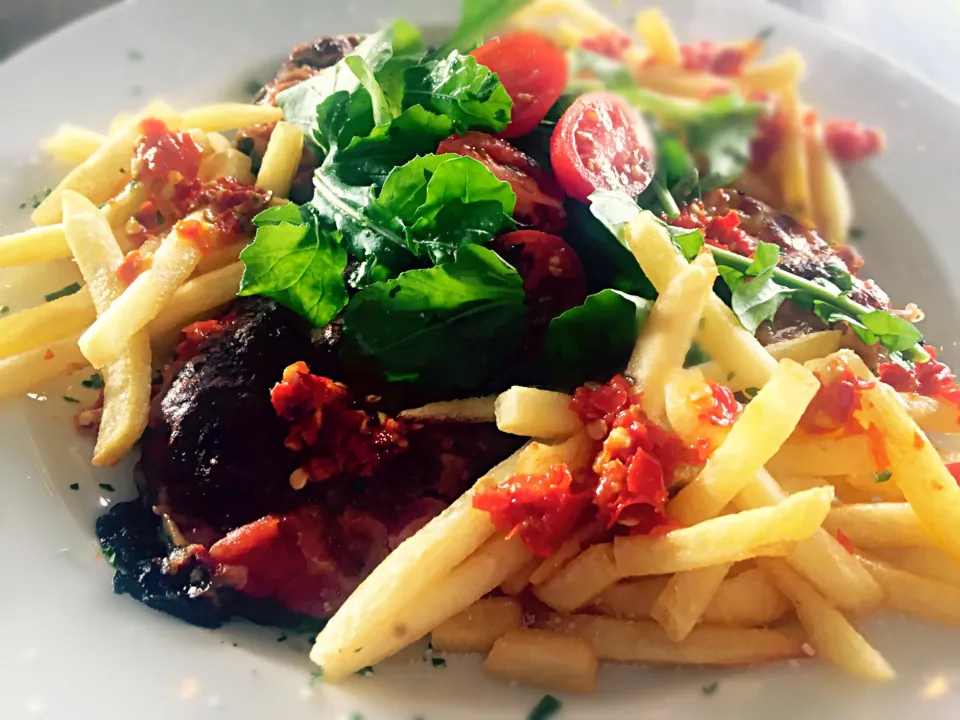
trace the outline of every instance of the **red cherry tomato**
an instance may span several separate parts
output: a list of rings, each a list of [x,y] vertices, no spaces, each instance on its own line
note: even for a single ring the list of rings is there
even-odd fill
[[[583,95],[563,114],[551,137],[551,164],[559,182],[568,195],[585,203],[593,191],[599,189],[622,191],[634,198],[650,184],[654,173],[655,145],[651,131],[643,118],[620,97],[605,91]]]
[[[561,237],[536,230],[520,230],[503,235],[495,241],[493,247],[502,257],[516,267],[523,280],[523,287],[533,308],[535,319],[548,320],[571,308],[582,304],[586,296],[586,283],[583,267],[575,251]]]
[[[563,205],[565,195],[551,172],[540,167],[529,157],[502,139],[481,132],[468,132],[461,136],[454,135],[441,142],[437,150],[438,154],[451,153],[471,157],[483,163],[498,179],[510,183],[517,197],[514,216],[520,224],[558,233],[566,227],[566,212]]]
[[[496,73],[513,102],[510,122],[499,136],[506,138],[515,138],[527,134],[537,126],[560,96],[567,84],[568,72],[566,57],[560,49],[544,37],[534,33],[515,33],[497,37],[475,49],[471,54],[478,62]]]

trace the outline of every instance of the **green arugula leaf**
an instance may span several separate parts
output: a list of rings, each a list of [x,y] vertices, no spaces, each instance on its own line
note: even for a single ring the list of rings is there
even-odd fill
[[[837,308],[822,300],[813,300],[813,310],[821,320],[829,324],[841,322],[847,323],[860,340],[869,345],[878,343],[894,354],[912,350],[922,339],[922,334],[912,323],[881,310],[875,310],[856,315],[849,314],[844,308]]]
[[[690,229],[682,228],[671,225],[665,225],[668,232],[681,253],[688,262],[693,261],[701,251],[705,244],[703,236],[699,229]]]
[[[351,55],[344,58],[344,62],[354,74],[371,99],[371,109],[375,125],[381,125],[390,122],[393,118],[390,105],[379,83],[375,77],[372,69],[365,59],[358,55]]]
[[[240,257],[245,266],[238,294],[242,296],[261,295],[272,298],[306,318],[315,326],[320,327],[332,320],[347,303],[347,295],[342,275],[346,266],[347,254],[340,244],[340,235],[335,229],[325,224],[310,207],[289,205],[268,209],[254,219],[257,229],[255,241],[241,252]]]
[[[737,92],[709,99],[704,104],[704,115],[700,120],[686,125],[685,129],[690,150],[706,162],[707,172],[701,179],[701,186],[704,191],[727,186],[741,175],[750,159],[750,144],[756,133],[757,120],[761,112],[761,105],[746,101]]]
[[[634,345],[637,334],[645,322],[652,308],[652,302],[612,289],[607,289],[587,297],[582,305],[568,310],[550,322],[544,344],[542,359],[546,375],[552,386],[570,390],[588,380],[607,378],[625,367]]]
[[[284,113],[285,121],[295,124],[303,130],[305,138],[323,148],[316,138],[318,106],[334,93],[342,91],[352,93],[362,86],[357,75],[349,66],[345,59],[330,67],[323,69],[316,75],[281,92],[277,97],[277,101]],[[370,70],[375,73],[383,68],[394,54],[393,42],[396,36],[400,35],[406,43],[410,44],[410,25],[406,23],[395,23],[389,28],[370,35],[361,42],[350,56],[362,59]]]
[[[524,334],[526,318],[525,296],[519,274],[492,251],[470,244],[461,249],[455,262],[432,268],[407,271],[394,280],[378,283],[356,293],[344,313],[344,336],[350,347],[366,358],[375,361],[390,380],[410,380],[429,385],[475,388],[498,372],[519,348]]]
[[[761,323],[768,320],[772,321],[783,301],[792,296],[794,291],[778,283],[774,278],[780,253],[779,247],[775,244],[759,242],[754,257],[743,271],[727,266],[722,266],[717,269],[731,292],[731,307],[743,326],[754,334]]]
[[[405,74],[406,87],[404,98],[404,108],[419,104],[432,111],[451,119],[455,131],[461,133],[471,129],[498,132],[504,129],[509,122],[512,105],[512,101],[496,74],[470,56],[453,51],[448,56],[408,68]]]
[[[449,39],[439,48],[438,53],[445,54],[452,50],[466,51],[499,27],[513,14],[530,4],[533,0],[462,0],[460,22]]]

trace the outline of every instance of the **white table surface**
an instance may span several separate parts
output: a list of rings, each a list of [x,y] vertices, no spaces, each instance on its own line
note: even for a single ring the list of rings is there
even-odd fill
[[[824,20],[834,28],[887,55],[904,67],[923,76],[953,96],[960,98],[960,74],[956,70],[960,62],[960,3],[955,0],[771,0]],[[0,60],[21,47],[81,16],[113,3],[118,0],[0,0]],[[610,0],[593,0],[601,6]],[[396,5],[402,11],[402,0],[397,0]],[[662,5],[669,8],[669,0],[662,0]],[[277,8],[283,7],[283,0],[277,0]]]

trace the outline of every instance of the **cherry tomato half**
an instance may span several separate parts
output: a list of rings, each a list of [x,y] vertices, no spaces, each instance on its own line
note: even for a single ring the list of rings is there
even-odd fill
[[[471,54],[478,62],[496,73],[513,102],[510,124],[498,135],[505,138],[515,138],[527,134],[537,126],[560,96],[568,81],[568,69],[566,57],[560,49],[543,36],[533,33],[515,33],[497,37],[475,49]]]
[[[474,158],[484,164],[498,179],[510,183],[517,197],[514,216],[519,223],[547,231],[562,231],[566,225],[566,212],[563,205],[565,195],[552,173],[540,167],[530,158],[504,140],[485,133],[470,131],[461,136],[454,135],[441,142],[437,150],[438,154],[453,153]]]
[[[646,122],[625,100],[611,93],[597,92],[583,95],[563,114],[552,135],[550,151],[552,167],[561,185],[568,195],[584,203],[593,191],[599,189],[622,191],[632,197],[638,196],[650,183],[654,175],[655,145],[652,134]]]
[[[586,296],[586,283],[583,267],[575,251],[562,239],[558,236],[534,230],[519,230],[504,235],[494,241],[493,247],[500,255],[514,266],[523,279],[523,287],[532,308],[535,320],[547,321],[567,310],[582,304]]]

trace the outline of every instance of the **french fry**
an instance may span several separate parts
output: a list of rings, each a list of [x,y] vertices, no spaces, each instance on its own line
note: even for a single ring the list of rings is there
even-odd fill
[[[955,434],[960,433],[960,415],[955,404],[935,398],[928,397],[913,393],[899,393],[898,397],[903,404],[911,418],[926,432],[936,432],[948,434]]]
[[[839,611],[832,606],[798,574],[781,560],[759,561],[762,568],[771,574],[781,591],[789,597],[814,649],[827,660],[841,669],[863,679],[878,681],[889,681],[895,677],[895,673],[880,653],[865,640]]]
[[[538,599],[556,610],[563,612],[570,612],[585,605],[595,597],[615,584],[619,578],[614,558],[613,546],[610,542],[590,546],[567,564],[564,568],[547,581],[534,588],[534,593]]]
[[[820,384],[813,373],[791,360],[784,360],[779,363],[771,379],[745,408],[730,430],[725,440],[714,452],[697,478],[682,489],[667,506],[667,512],[685,525],[689,526],[717,516],[745,485],[769,460],[792,433],[809,403],[820,388]]]
[[[788,358],[802,364],[826,356],[840,349],[842,333],[837,330],[826,330],[812,333],[765,346],[766,350],[776,362]],[[735,392],[744,390],[750,386],[744,383],[742,379],[735,374],[723,371],[715,362],[711,361],[690,369],[697,369],[708,379],[726,386]]]
[[[942,549],[960,561],[960,488],[923,432],[909,416],[895,391],[884,383],[878,383],[862,393],[868,405],[863,414],[866,422],[875,421],[883,433],[885,447],[893,477],[924,528]],[[861,379],[869,379],[873,377],[863,362],[853,351],[841,351],[837,354]]]
[[[635,23],[635,30],[647,46],[657,62],[667,65],[679,66],[681,62],[680,46],[667,19],[660,9],[652,8],[636,14]]]
[[[128,340],[157,316],[171,297],[193,272],[202,258],[202,252],[193,239],[180,233],[176,225],[153,255],[151,267],[141,273],[105,311],[101,312],[97,320],[80,338],[80,349],[96,369],[117,358]]]
[[[57,377],[82,369],[88,365],[77,346],[77,335],[28,350],[17,355],[0,360],[0,399],[8,399],[35,390],[44,383]]]
[[[837,163],[824,142],[821,128],[817,127],[805,132],[805,147],[809,177],[810,195],[813,222],[820,233],[829,243],[839,245],[847,243],[853,220],[853,203],[848,185]]]
[[[179,287],[157,316],[147,325],[151,340],[157,341],[172,332],[177,332],[191,322],[232,300],[236,297],[244,267],[242,263],[238,262],[192,279]]]
[[[62,197],[65,190],[73,190],[90,200],[94,205],[103,203],[113,197],[130,176],[131,163],[135,147],[141,135],[139,124],[133,124],[120,133],[113,136],[86,160],[71,171],[31,214],[31,219],[36,225],[45,226],[60,222],[62,215]],[[160,117],[169,125],[177,125],[178,119],[174,116]]]
[[[38,306],[0,317],[0,358],[8,357],[76,334],[89,325],[97,316],[91,300],[89,290],[84,287],[75,293]]]
[[[431,631],[431,644],[435,650],[459,653],[489,652],[496,640],[508,632],[521,627],[523,618],[523,612],[520,602],[513,598],[489,598],[479,600],[462,612],[439,625]]]
[[[137,113],[120,113],[111,120],[108,129],[108,135],[113,136],[123,132],[141,119],[148,118],[155,118],[163,120],[170,126],[174,120],[177,127],[184,127],[179,121],[179,117],[169,104],[159,99],[153,99]]]
[[[808,436],[798,434],[783,444],[766,466],[769,471],[775,475],[808,476],[821,477],[861,473],[873,467],[874,461],[865,435],[857,435],[840,437]]]
[[[732,564],[721,564],[690,571],[676,573],[670,579],[665,589],[656,600],[649,614],[664,630],[669,638],[675,642],[680,642],[688,636],[701,617],[723,582]]]
[[[102,366],[103,381],[103,410],[93,458],[93,465],[108,466],[116,464],[138,441],[147,424],[152,388],[152,371],[150,341],[147,331],[139,331],[128,336],[109,363]],[[100,318],[112,308],[123,291],[123,286],[115,272],[124,258],[108,222],[91,201],[71,190],[66,190],[61,194],[64,234],[87,285],[94,306]]]
[[[705,306],[712,292],[717,273],[715,262],[709,253],[703,253],[673,277],[658,297],[638,338],[625,371],[643,391],[643,408],[647,415],[656,422],[662,422],[664,414],[664,387],[669,376],[682,367],[695,335]]]
[[[498,429],[502,432],[543,439],[567,439],[583,427],[578,415],[570,407],[572,396],[562,393],[521,386],[514,386],[497,396],[495,404],[495,412]]]
[[[747,627],[765,626],[779,619],[791,609],[791,604],[760,568],[751,568],[739,574],[725,579],[703,612],[703,619],[706,623]]]
[[[233,178],[242,183],[252,183],[254,179],[252,171],[252,162],[249,156],[234,148],[229,148],[219,152],[214,152],[203,158],[198,173],[198,179],[204,182],[208,182],[224,177]]]
[[[915,574],[895,567],[883,561],[865,554],[860,554],[860,560],[867,568],[884,589],[886,594],[886,604],[893,609],[931,621],[952,624],[960,624],[960,587],[949,583]]]
[[[596,451],[596,443],[589,437],[585,431],[581,431],[563,441],[551,444],[533,441],[527,444],[516,464],[516,474],[534,474],[546,472],[552,465],[565,464],[572,473],[588,467],[592,464]]]
[[[99,149],[107,140],[106,136],[81,127],[69,124],[62,124],[53,136],[43,141],[42,146],[45,151],[58,160],[73,164],[79,164],[85,161]]]
[[[256,181],[258,186],[273,193],[275,197],[288,198],[291,185],[300,163],[304,141],[303,132],[296,126],[282,121],[277,123],[271,135]]]
[[[802,222],[809,225],[813,222],[810,192],[809,169],[807,159],[803,116],[804,112],[795,88],[789,87],[780,93],[782,111],[787,119],[787,125],[776,160],[781,176],[781,186],[787,212]]]
[[[708,385],[701,371],[696,367],[676,371],[668,380],[664,392],[665,408],[670,425],[678,435],[690,444],[702,439],[710,443],[710,447],[719,447],[725,440],[728,432],[727,428],[704,421],[701,417],[703,403],[710,403],[714,401],[712,388]]]
[[[858,547],[870,548],[887,547],[932,547],[936,544],[933,536],[925,530],[914,510],[908,503],[871,503],[843,505],[833,508],[824,523],[825,528],[832,533],[842,532]]]
[[[434,584],[423,594],[390,618],[381,638],[345,657],[343,652],[337,655],[318,652],[325,631],[321,633],[311,653],[311,659],[324,669],[324,678],[335,681],[365,666],[375,664],[421,638],[445,621],[461,612],[495,588],[529,561],[531,554],[524,546],[520,535],[509,539],[496,535]]]
[[[149,197],[150,191],[146,184],[134,181],[129,183],[115,196],[108,201],[102,209],[102,213],[106,218],[111,226],[115,228],[123,224],[132,217]]]
[[[858,612],[875,609],[882,602],[882,591],[870,575],[840,544],[835,537],[819,528],[811,537],[797,544],[787,558],[790,565],[816,587],[838,607]],[[761,470],[748,482],[732,502],[740,511],[775,506],[788,496],[766,470]],[[668,417],[673,428],[686,442],[694,442],[697,438],[706,436],[706,430],[698,428],[698,424],[717,429],[708,423],[703,423],[690,404],[679,400],[668,404]],[[680,395],[686,391],[681,388],[676,393]]]
[[[509,632],[495,642],[484,664],[484,672],[490,676],[509,681],[518,681],[560,691],[592,693],[595,689],[599,663],[593,647],[585,640],[544,630],[518,629]]]
[[[495,422],[495,396],[489,396],[431,403],[420,407],[402,411],[400,417],[407,420],[444,421],[451,420],[462,422]]]
[[[542,625],[552,630],[582,638],[590,643],[602,661],[675,665],[693,664],[704,665],[743,665],[804,656],[800,642],[775,630],[698,625],[681,643],[673,642],[659,625],[651,621],[620,620],[601,616],[579,615],[559,615],[548,618]]]
[[[542,559],[535,556],[525,565],[504,581],[500,586],[500,590],[506,594],[513,596],[518,595],[524,591],[529,583],[529,579],[533,572],[540,566]]]
[[[792,545],[811,536],[820,526],[829,511],[833,497],[832,488],[817,488],[787,498],[777,505],[714,518],[693,526],[678,529],[656,538],[645,536],[618,537],[614,541],[615,570],[620,577],[668,574],[767,555],[785,555],[792,549]]]
[[[199,129],[205,132],[221,132],[260,124],[277,122],[283,119],[283,112],[279,107],[246,103],[220,103],[198,107],[182,112],[182,126],[186,128]]]
[[[893,502],[901,502],[905,500],[903,494],[892,477],[886,481],[878,482],[878,477],[881,481],[884,476],[871,473],[856,473],[835,478],[828,478],[830,482],[839,481],[834,484],[845,483],[859,492],[864,498],[855,502],[873,502],[878,498],[884,501]]]
[[[534,572],[530,575],[529,582],[533,585],[541,585],[556,575],[566,564],[580,553],[582,547],[591,543],[603,529],[599,524],[589,523],[582,527],[569,538],[551,555],[543,560]]]
[[[312,661],[324,668],[324,677],[341,678],[390,654],[396,646],[391,631],[395,623],[410,613],[413,606],[421,603],[452,575],[452,571],[487,541],[495,533],[489,514],[473,508],[473,496],[477,490],[500,483],[512,474],[523,448],[499,464],[442,513],[414,535],[399,545],[348,598],[318,636],[310,655]],[[447,618],[437,617],[430,630]]]
[[[706,73],[695,73],[680,67],[629,62],[635,82],[641,87],[667,95],[698,100],[711,94],[730,92],[734,84],[727,78]]]
[[[754,91],[778,93],[796,85],[805,73],[805,63],[801,54],[797,50],[790,48],[765,63],[752,63],[745,67],[738,80],[750,89]]]
[[[730,310],[716,295],[712,295],[704,309],[703,322],[698,334],[697,342],[726,373],[734,372],[749,387],[762,387],[773,373],[775,362],[754,337],[740,323]],[[645,273],[659,292],[663,291],[671,279],[685,268],[687,264],[679,254],[667,232],[651,213],[643,212],[629,224],[625,235],[626,243]]]
[[[871,555],[889,564],[894,567],[919,576],[936,580],[960,587],[960,565],[945,553],[937,548],[925,548],[905,547],[903,548],[879,548],[871,550]]]
[[[622,619],[648,619],[655,602],[667,586],[670,577],[649,577],[636,580],[621,581],[608,588],[595,598],[591,606],[605,615]]]
[[[577,39],[587,36],[596,36],[620,30],[614,23],[589,3],[582,0],[533,0],[535,1],[511,15],[508,21],[510,27],[517,30],[536,30],[555,38],[554,32],[559,24],[576,21]]]
[[[40,227],[36,227],[22,232],[0,237],[0,268],[33,264],[72,257],[64,236],[62,225],[57,224]]]
[[[248,243],[240,241],[216,249],[204,255],[195,269],[191,278],[195,278],[238,262],[240,253],[247,247]]]

